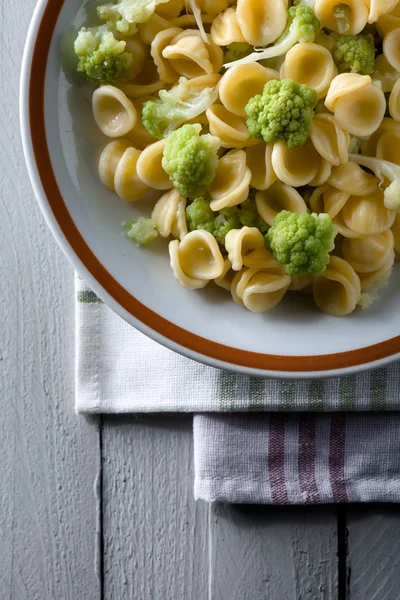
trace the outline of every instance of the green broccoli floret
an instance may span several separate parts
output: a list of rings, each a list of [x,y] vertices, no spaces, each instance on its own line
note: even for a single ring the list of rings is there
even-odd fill
[[[332,13],[335,19],[338,32],[342,34],[345,34],[349,32],[351,20],[351,7],[345,4],[338,4],[333,7]]]
[[[258,228],[264,236],[268,232],[269,226],[262,218],[259,214],[254,200],[252,198],[248,198],[241,206],[239,213],[239,219],[241,226],[254,227]]]
[[[75,53],[79,59],[77,70],[85,74],[88,79],[97,84],[104,84],[112,82],[131,66],[132,62],[132,54],[124,52],[126,45],[126,41],[118,41],[105,25],[100,27],[87,29],[84,27],[80,30],[74,44]]]
[[[384,191],[384,205],[388,210],[392,210],[399,214],[400,214],[400,166],[385,160],[361,155],[359,154],[349,154],[349,160],[354,162],[369,169],[380,179],[380,184],[384,183],[385,178],[389,180],[390,184]]]
[[[186,121],[193,119],[206,110],[217,99],[218,93],[214,88],[206,88],[197,93],[189,84],[188,80],[184,78],[180,78],[178,85],[169,91],[163,89],[159,93],[159,100],[145,102],[142,111],[142,122],[144,126],[151,135],[160,139],[167,136],[179,127]]]
[[[282,35],[273,46],[266,49],[260,49],[238,60],[224,64],[224,68],[230,68],[238,64],[245,64],[284,55],[298,42],[313,42],[320,25],[319,21],[316,17],[312,8],[299,3],[297,6],[291,6],[288,10],[288,19],[286,28]]]
[[[375,47],[368,37],[351,35],[349,36],[342,36],[337,38],[336,45],[333,56],[340,72],[349,71],[363,75],[369,75],[375,71]]]
[[[334,237],[336,232],[329,215],[325,213],[299,214],[284,210],[277,214],[272,225],[266,236],[267,243],[277,261],[283,265],[288,275],[293,276],[309,273],[315,276],[321,275],[329,262],[329,253],[334,249]]]
[[[127,233],[127,237],[133,241],[138,245],[148,245],[158,236],[158,232],[155,228],[153,220],[149,218],[140,217],[136,222],[131,220],[129,221],[123,221],[122,226],[126,229],[128,229]]]
[[[186,207],[186,218],[189,231],[197,230],[198,229],[207,231],[213,234],[214,228],[215,214],[210,207],[210,202],[202,197],[197,198]]]
[[[225,238],[228,232],[233,229],[238,229],[241,225],[239,216],[240,212],[237,207],[229,207],[231,208],[226,208],[219,211],[219,215],[215,218],[213,234],[219,244],[224,245],[225,243]]]
[[[255,138],[270,142],[285,140],[289,149],[304,145],[309,140],[311,124],[317,102],[317,92],[304,84],[297,83],[290,79],[282,80],[272,80],[266,83],[262,94],[257,95],[250,99],[245,109],[248,116],[247,125],[250,135]]]
[[[116,29],[123,34],[128,35],[134,35],[137,31],[137,23],[143,23],[149,20],[158,5],[169,1],[167,0],[120,0],[115,2],[111,2],[97,7],[97,12],[98,16],[101,20],[106,21],[109,26]]]
[[[218,138],[209,134],[200,136],[201,124],[187,124],[170,134],[166,139],[162,162],[162,167],[169,176],[174,186],[180,191],[183,196],[190,198],[201,196],[214,179],[219,160],[217,155],[221,142]]]

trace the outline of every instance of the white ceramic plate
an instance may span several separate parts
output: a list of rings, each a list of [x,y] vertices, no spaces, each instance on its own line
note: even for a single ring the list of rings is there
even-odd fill
[[[175,279],[170,268],[166,242],[161,240],[148,249],[139,249],[124,237],[120,222],[151,211],[143,202],[134,205],[123,203],[100,183],[97,172],[98,157],[107,140],[96,128],[91,111],[91,86],[69,82],[60,64],[60,42],[72,23],[79,28],[88,16],[80,0],[40,0],[35,11],[25,49],[21,80],[21,126],[26,159],[33,187],[47,222],[59,244],[75,268],[99,296],[118,314],[148,336],[176,351],[208,364],[249,374],[292,378],[330,376],[349,373],[383,365],[400,357],[400,272],[397,266],[380,300],[370,308],[343,318],[335,318],[322,313],[305,296],[288,293],[277,308],[265,314],[253,314],[235,304],[228,293],[211,285],[196,293],[182,288]]]

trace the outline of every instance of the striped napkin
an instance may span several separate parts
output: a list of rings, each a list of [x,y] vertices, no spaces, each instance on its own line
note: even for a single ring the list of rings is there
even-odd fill
[[[252,378],[225,372],[196,363],[157,344],[127,324],[107,307],[77,275],[76,280],[76,411],[84,413],[173,412],[197,412],[194,421],[195,496],[209,501],[286,504],[359,501],[400,501],[400,413],[381,412],[397,410],[400,405],[400,366],[396,364],[384,369],[349,377],[307,381],[286,381]]]

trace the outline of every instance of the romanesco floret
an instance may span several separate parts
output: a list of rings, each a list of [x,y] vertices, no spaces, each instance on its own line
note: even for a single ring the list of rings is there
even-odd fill
[[[140,217],[136,222],[132,221],[126,221],[122,223],[122,226],[127,229],[127,237],[133,241],[138,245],[148,245],[158,236],[158,232],[155,228],[153,220],[149,218]]]
[[[186,218],[189,231],[200,229],[213,233],[214,229],[215,213],[211,210],[209,201],[202,197],[197,198],[186,207]]]
[[[334,58],[340,72],[349,71],[363,75],[368,75],[374,72],[375,68],[375,47],[372,41],[368,37],[351,35],[349,36],[341,36],[337,38],[336,44],[336,48],[334,52]]]
[[[239,213],[239,219],[241,226],[254,227],[259,229],[264,236],[269,229],[268,225],[262,218],[259,214],[254,200],[252,198],[248,198],[241,206]]]
[[[380,180],[380,184],[383,184],[385,178],[390,181],[390,185],[387,186],[384,191],[384,205],[388,210],[392,210],[399,214],[400,214],[400,166],[385,160],[361,155],[359,154],[349,154],[349,160],[367,168],[374,172],[376,176]]]
[[[298,42],[313,42],[320,25],[319,21],[316,17],[312,8],[301,4],[289,7],[287,26],[284,32],[274,45],[266,49],[260,49],[238,60],[224,64],[224,67],[229,68],[238,64],[245,64],[284,55]]]
[[[315,276],[321,275],[329,262],[329,254],[334,248],[335,229],[329,215],[324,213],[299,214],[284,210],[277,214],[272,225],[266,236],[266,240],[276,260],[283,265],[288,275],[293,276],[309,273]]]
[[[228,207],[220,211],[214,222],[214,229],[213,234],[219,244],[224,245],[225,243],[225,238],[227,234],[230,230],[240,228],[239,211],[237,207]]]
[[[249,55],[252,50],[252,46],[245,42],[235,42],[230,44],[226,47],[226,51],[224,53],[224,63],[228,63],[239,60]]]
[[[182,195],[191,198],[201,196],[214,179],[219,160],[217,155],[221,142],[218,138],[210,134],[200,135],[201,124],[187,124],[170,134],[166,139],[162,162],[163,168],[176,188],[180,191]]]
[[[158,100],[151,100],[144,103],[142,111],[142,122],[144,126],[151,135],[160,139],[167,136],[179,127],[186,121],[193,119],[206,110],[217,99],[218,93],[214,88],[206,88],[198,92],[192,87],[186,79],[181,77],[178,85],[169,91],[165,90],[160,91]]]
[[[126,35],[134,35],[137,31],[137,23],[142,23],[147,21],[155,11],[158,4],[168,2],[168,0],[120,0],[115,2],[111,2],[97,7],[97,13],[100,19],[107,22],[109,26],[116,29]]]
[[[126,42],[117,40],[105,25],[100,27],[87,29],[84,27],[80,30],[74,44],[75,53],[79,59],[77,70],[85,74],[88,79],[97,84],[104,84],[112,82],[131,66],[132,62],[132,55],[124,51],[126,46]]]
[[[289,149],[304,145],[309,140],[311,124],[317,102],[317,92],[304,84],[297,83],[290,79],[282,80],[272,80],[266,83],[262,94],[257,95],[250,99],[245,109],[248,116],[247,125],[250,135],[255,138],[270,142],[285,140]]]

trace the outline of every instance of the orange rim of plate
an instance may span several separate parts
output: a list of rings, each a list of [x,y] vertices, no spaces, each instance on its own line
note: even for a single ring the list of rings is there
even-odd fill
[[[50,208],[69,245],[81,262],[104,290],[124,309],[131,315],[159,334],[186,349],[212,359],[236,366],[259,370],[281,372],[308,372],[329,371],[363,365],[389,357],[400,352],[400,336],[369,346],[345,352],[312,356],[292,356],[257,353],[226,346],[194,334],[172,323],[146,307],[117,282],[96,257],[84,240],[71,217],[58,187],[51,163],[46,134],[44,112],[44,94],[46,69],[49,50],[55,26],[65,0],[50,0],[47,4],[41,19],[34,46],[29,77],[29,97],[28,101],[30,132],[37,170]]]

